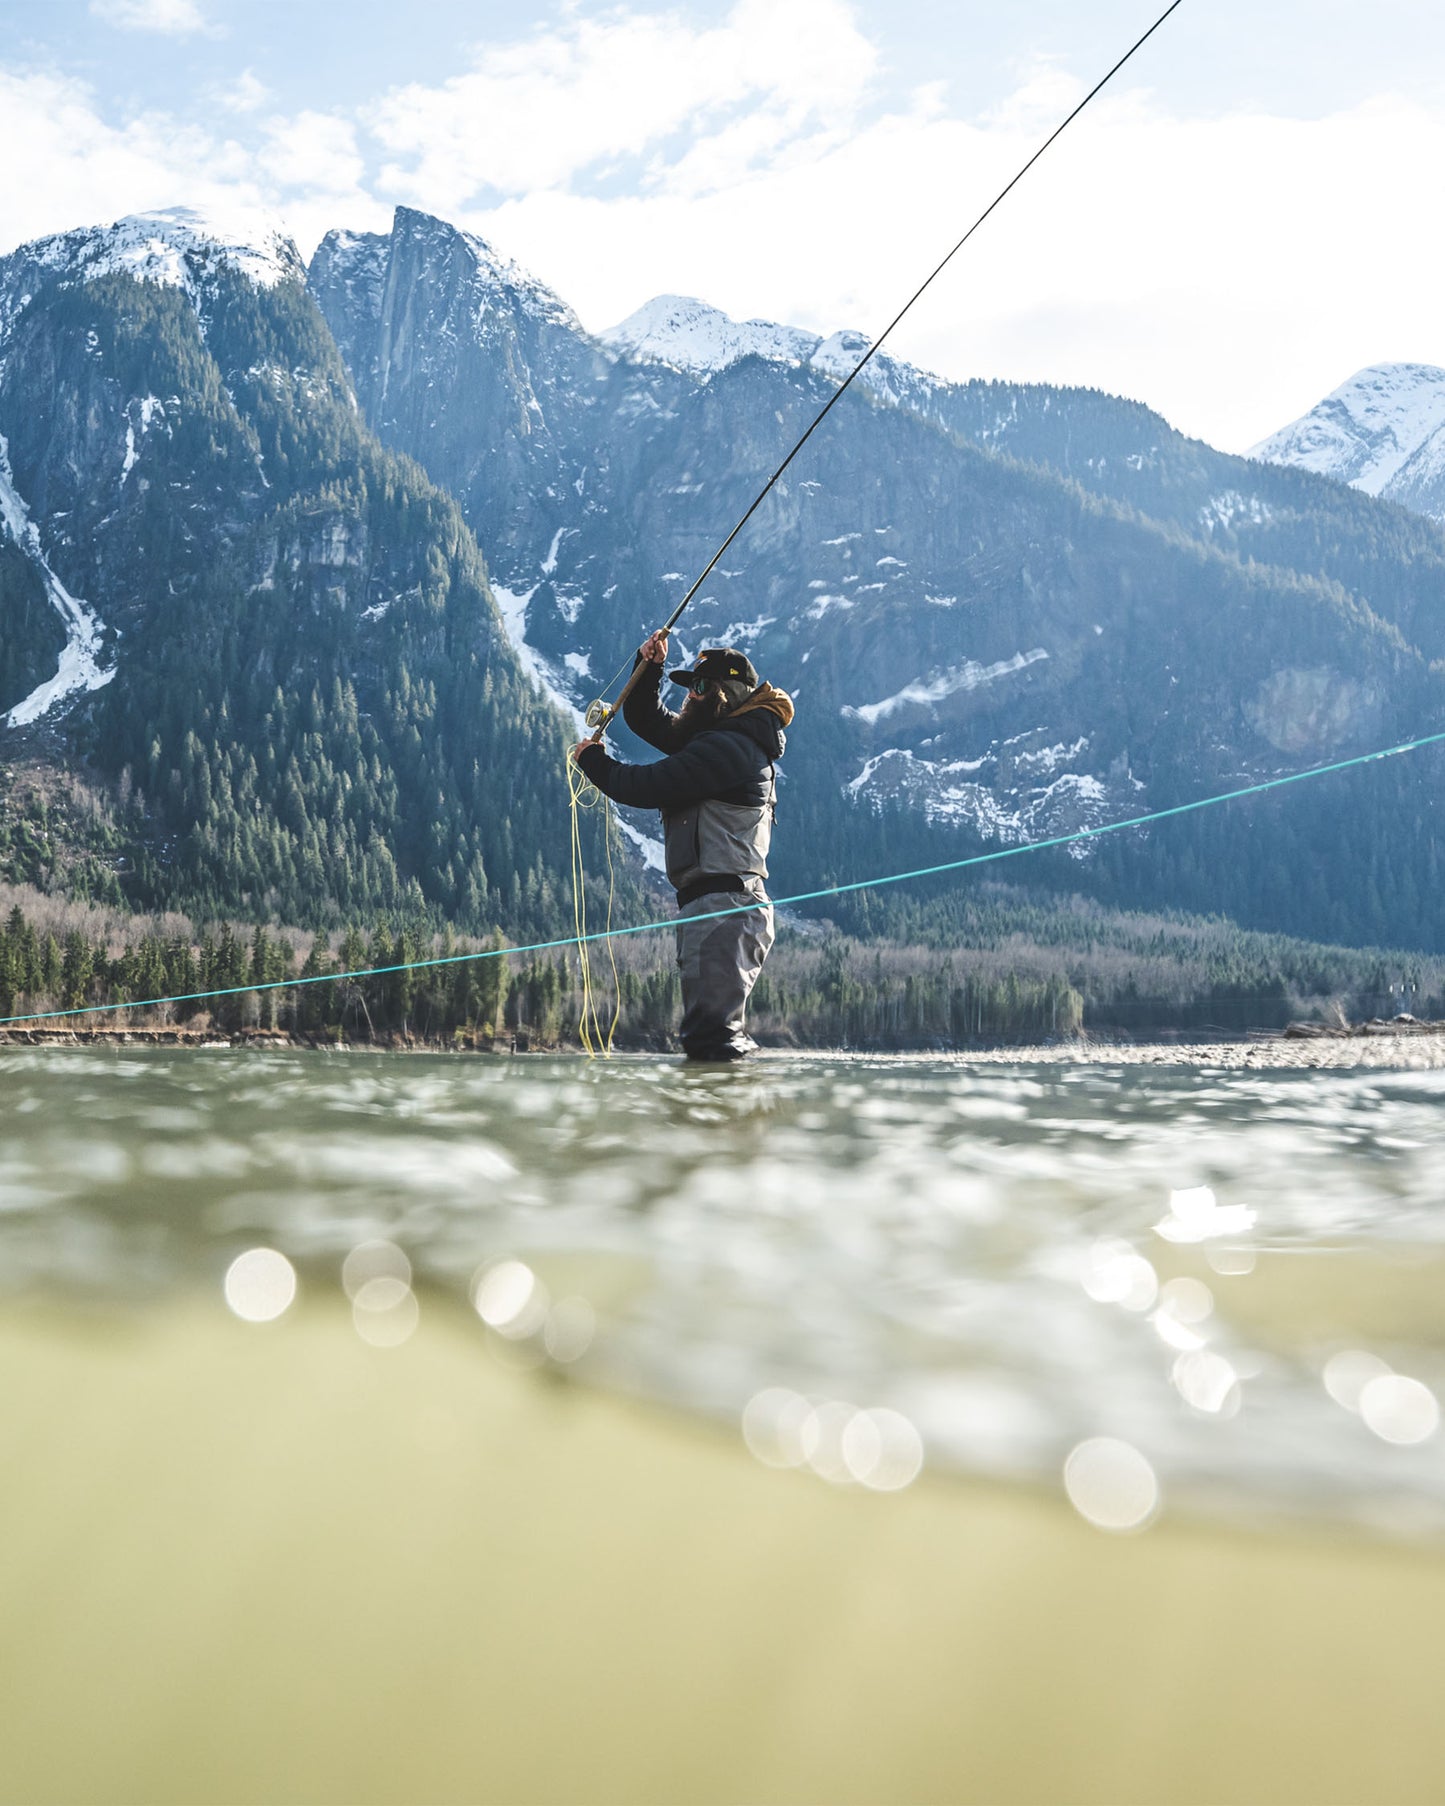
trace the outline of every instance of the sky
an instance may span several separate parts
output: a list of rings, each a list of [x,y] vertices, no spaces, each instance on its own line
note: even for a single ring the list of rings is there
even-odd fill
[[[554,287],[592,331],[614,324],[658,293],[696,295],[738,316],[875,334],[1037,145],[1162,9],[1166,0],[954,0],[701,0],[687,4],[417,0],[0,0],[0,120],[12,149],[0,199],[0,254],[41,235],[166,205],[266,205],[282,217],[306,256],[331,226],[384,231],[397,203],[421,208],[478,233]],[[1444,363],[1445,9],[1430,0],[1186,0],[992,217],[890,338],[889,350],[944,375],[1087,385],[1148,402],[1177,427],[1227,450],[1246,450],[1370,362]]]

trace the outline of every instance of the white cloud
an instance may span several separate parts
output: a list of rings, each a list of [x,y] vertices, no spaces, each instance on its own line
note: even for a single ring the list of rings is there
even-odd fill
[[[937,85],[883,114],[876,99],[877,55],[842,0],[742,0],[715,25],[618,9],[480,51],[464,73],[434,87],[404,86],[361,113],[212,111],[205,129],[157,113],[112,126],[83,87],[50,75],[0,73],[0,108],[12,141],[26,144],[30,180],[0,187],[0,245],[147,207],[230,197],[280,210],[307,253],[330,225],[383,229],[398,197],[483,233],[554,286],[594,329],[613,323],[659,292],[698,294],[739,317],[763,316],[829,333],[844,324],[875,332],[1078,98],[1079,83],[1047,62],[1025,69],[1014,92],[978,118],[951,113]],[[1247,446],[1308,407],[1362,364],[1394,358],[1445,364],[1439,303],[1445,260],[1435,229],[1445,182],[1445,107],[1383,99],[1323,118],[1176,117],[1142,90],[1110,91],[1097,100],[993,216],[900,328],[890,348],[942,373],[1090,385],[1150,402],[1176,425],[1231,449]]]
[[[79,226],[106,223],[127,213],[181,204],[210,209],[237,203],[280,211],[305,254],[331,226],[341,222],[365,229],[384,229],[392,210],[355,184],[360,170],[350,126],[327,115],[302,114],[292,121],[273,119],[247,128],[258,135],[252,142],[215,134],[162,113],[146,114],[117,127],[99,115],[92,92],[83,84],[45,73],[15,74],[0,68],[0,113],[15,141],[27,147],[27,181],[0,185],[0,253],[31,239]]]
[[[93,17],[118,29],[170,35],[188,35],[211,31],[211,27],[194,0],[91,0],[89,11]]]
[[[228,87],[217,90],[214,95],[216,103],[226,111],[241,115],[259,114],[273,99],[272,91],[256,77],[252,70],[247,69]]]
[[[619,11],[592,18],[574,16],[553,33],[478,51],[473,68],[435,88],[411,84],[388,95],[373,114],[372,126],[392,158],[380,174],[382,190],[431,208],[456,210],[489,190],[519,196],[566,186],[579,177],[652,152],[662,153],[642,175],[645,183],[684,179],[721,181],[781,150],[799,134],[848,117],[858,105],[878,58],[843,0],[739,0],[720,25],[696,30],[676,15]],[[728,147],[689,179],[687,159],[669,158],[661,149],[677,138],[689,145],[732,128]]]
[[[1445,196],[1445,113],[1383,99],[1322,120],[1289,120],[1257,115],[1183,121],[1128,93],[1096,102],[991,218],[901,326],[890,348],[956,378],[982,376],[1089,385],[1147,401],[1182,429],[1239,450],[1301,412],[1362,364],[1398,357],[1445,364],[1438,296],[1445,285],[1445,255],[1430,223]],[[826,332],[845,324],[876,332],[1036,146],[1044,133],[1012,125],[1010,107],[984,122],[945,117],[924,104],[700,194],[660,181],[652,192],[615,199],[552,191],[513,199],[468,221],[557,286],[594,329],[610,324],[659,291],[702,295],[739,317],[766,316]]]
[[[291,119],[269,118],[264,125],[265,141],[257,159],[263,171],[284,190],[311,190],[317,193],[351,198],[359,195],[365,167],[356,142],[355,128],[348,122],[331,115],[307,111]]]
[[[249,158],[241,146],[163,117],[147,117],[116,128],[99,117],[89,90],[82,84],[44,73],[17,75],[0,69],[0,113],[12,142],[26,146],[27,180],[6,183],[0,191],[0,245],[7,249],[32,238],[78,226],[104,222],[131,211],[184,203],[203,205],[228,198],[253,202],[263,199],[248,177]]]

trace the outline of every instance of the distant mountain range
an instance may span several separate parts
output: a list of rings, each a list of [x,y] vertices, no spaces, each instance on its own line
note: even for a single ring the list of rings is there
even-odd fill
[[[45,241],[0,260],[0,432],[8,443],[0,511],[0,706],[11,711],[0,757],[85,767],[115,799],[126,895],[333,918],[362,906],[426,909],[473,928],[554,920],[566,875],[560,748],[577,712],[668,611],[866,342],[729,319],[700,302],[664,297],[595,339],[561,300],[478,238],[402,208],[388,234],[329,233],[305,272],[283,234],[171,213]],[[1386,745],[1445,725],[1445,537],[1434,523],[1309,471],[1224,455],[1176,433],[1148,408],[1093,391],[944,380],[882,355],[829,418],[682,620],[677,651],[735,643],[799,699],[782,794],[776,881],[787,892],[1017,845]],[[1358,942],[1445,946],[1436,796],[1443,763],[1428,753],[1027,863],[1031,881],[1126,901],[1226,912],[1250,924]],[[846,914],[853,927],[887,926],[884,897]],[[652,823],[631,823],[641,858]]]

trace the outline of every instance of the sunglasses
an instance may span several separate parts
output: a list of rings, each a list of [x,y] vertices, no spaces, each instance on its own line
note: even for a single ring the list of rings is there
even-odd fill
[[[712,686],[712,680],[703,678],[695,679],[689,687],[689,694],[695,698],[701,699],[707,696]]]

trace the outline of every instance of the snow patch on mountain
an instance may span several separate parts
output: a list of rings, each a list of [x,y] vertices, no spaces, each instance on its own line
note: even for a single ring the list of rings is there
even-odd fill
[[[694,376],[709,377],[750,356],[792,367],[808,367],[840,384],[851,376],[872,343],[866,334],[852,330],[837,331],[826,338],[807,330],[758,319],[737,322],[720,309],[694,298],[667,295],[655,298],[622,322],[599,335],[606,346],[633,361],[662,364]],[[926,411],[936,391],[946,386],[937,377],[878,352],[857,377],[858,385],[885,402]]]
[[[603,342],[634,361],[660,363],[691,374],[712,375],[749,356],[795,365],[806,362],[822,342],[819,335],[761,320],[733,321],[726,313],[698,299],[666,295],[654,298],[622,322],[601,333]]]
[[[930,825],[967,828],[1004,846],[1019,846],[1100,826],[1111,818],[1111,794],[1108,783],[1089,773],[1065,772],[1043,784],[1024,785],[1001,783],[1001,765],[1031,763],[1042,767],[1041,776],[1050,773],[1059,759],[1085,750],[1086,739],[1069,746],[1053,746],[1022,755],[994,745],[976,759],[930,760],[907,748],[890,748],[869,758],[843,791],[857,804],[880,814],[901,806],[920,812]],[[1084,859],[1093,850],[1086,841],[1069,848],[1073,857]],[[987,768],[992,768],[989,778],[977,778]]]
[[[398,207],[394,231],[406,226],[417,229],[437,228],[460,239],[475,262],[479,324],[489,306],[499,297],[507,308],[516,308],[580,336],[583,330],[574,311],[556,293],[523,266],[511,260],[479,235],[454,228],[429,216]]]
[[[56,674],[11,708],[3,719],[6,726],[14,727],[33,723],[75,693],[100,689],[115,676],[115,665],[102,671],[99,660],[104,626],[84,602],[70,594],[53,571],[43,553],[38,533],[27,507],[14,486],[5,436],[0,435],[0,523],[14,543],[33,560],[43,581],[47,595],[66,625],[67,643],[60,656]]]
[[[140,456],[136,437],[137,423],[142,437],[146,436],[157,418],[166,424],[164,403],[153,394],[130,400],[126,409],[126,446],[121,473],[121,482],[123,486]],[[169,435],[170,429],[168,423],[166,429]]]
[[[1249,455],[1263,461],[1295,466],[1344,482],[1369,494],[1395,499],[1394,489],[1409,463],[1445,426],[1445,369],[1425,364],[1401,363],[1370,366],[1358,372],[1303,416],[1257,444]]]
[[[490,585],[509,641],[523,670],[537,689],[563,713],[580,734],[586,730],[583,715],[567,693],[556,667],[546,656],[530,645],[526,637],[527,610],[537,586],[525,591],[508,589],[493,578]]]
[[[898,692],[878,702],[855,707],[845,704],[840,711],[843,715],[863,720],[871,727],[888,716],[906,707],[931,705],[961,691],[970,690],[1021,670],[1049,656],[1044,648],[1033,648],[987,666],[969,660],[932,678],[916,680]]]
[[[118,273],[163,286],[182,288],[194,298],[197,284],[227,266],[261,287],[273,287],[286,280],[305,282],[305,267],[290,236],[279,219],[265,210],[239,207],[232,209],[174,207],[125,217],[105,227],[84,228],[49,237],[25,248],[23,253],[43,267],[92,280]]]
[[[1246,496],[1234,488],[1211,496],[1199,512],[1198,519],[1203,530],[1212,534],[1217,525],[1227,529],[1240,519],[1257,526],[1267,524],[1273,517],[1274,511],[1256,495]]]

